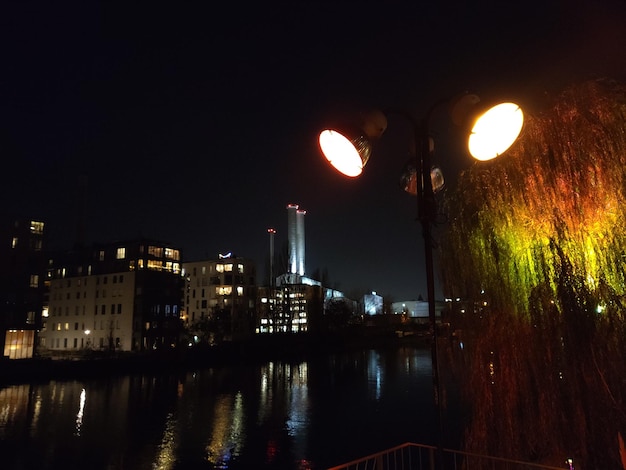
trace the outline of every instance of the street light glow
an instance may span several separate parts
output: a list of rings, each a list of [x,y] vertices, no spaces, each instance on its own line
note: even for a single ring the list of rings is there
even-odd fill
[[[333,167],[343,174],[349,177],[355,177],[360,175],[368,158],[363,158],[363,152],[367,152],[366,146],[368,146],[365,138],[351,140],[339,132],[331,129],[326,129],[321,132],[319,136],[319,142],[320,148],[325,157]],[[370,157],[367,153],[366,157]]]
[[[478,117],[471,130],[468,142],[469,153],[476,159],[482,161],[490,160],[499,156],[507,150],[517,139],[522,129],[524,118],[521,108],[516,103],[501,103],[489,109],[484,113]]]

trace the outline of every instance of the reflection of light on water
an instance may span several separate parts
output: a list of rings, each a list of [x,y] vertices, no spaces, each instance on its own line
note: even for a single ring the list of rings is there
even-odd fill
[[[274,363],[270,361],[267,365],[261,368],[260,395],[259,422],[263,422],[271,412],[271,404],[273,396],[272,391],[272,379],[274,368]]]
[[[213,464],[218,468],[228,468],[231,458],[238,455],[242,447],[245,440],[245,435],[243,427],[244,423],[244,414],[243,397],[240,391],[235,395],[233,404],[230,396],[223,396],[218,399],[215,406],[215,418],[213,424],[213,433],[206,447],[207,457],[207,461]]]
[[[17,385],[4,388],[0,388],[0,439],[7,438],[12,435],[21,424],[30,421],[29,430],[31,436],[36,432],[41,411],[42,398],[40,392],[33,393],[37,388],[30,385]]]
[[[308,404],[308,392],[307,381],[308,367],[307,363],[303,363],[295,367],[294,379],[291,381],[289,407],[289,413],[287,423],[288,434],[292,436],[297,436],[299,431],[306,429],[307,424]]]
[[[297,456],[305,456],[307,453],[307,449],[310,407],[308,393],[308,364],[305,362],[293,367],[291,376],[292,378],[289,389],[290,393],[289,402],[288,417],[286,425],[288,433],[293,439],[294,451]],[[307,469],[305,465],[298,468]]]
[[[371,387],[373,383],[373,388],[375,399],[378,400],[381,398],[383,381],[382,372],[380,364],[380,355],[375,351],[370,351],[370,356],[368,362],[368,386]]]
[[[152,467],[155,470],[168,470],[174,467],[176,460],[174,451],[176,446],[175,439],[176,435],[175,431],[177,423],[172,413],[168,413],[166,419],[165,428],[159,449],[156,461]]]
[[[83,388],[80,395],[79,406],[79,408],[76,419],[76,430],[75,435],[80,436],[81,429],[82,425],[84,410],[85,403],[86,399],[86,390]]]

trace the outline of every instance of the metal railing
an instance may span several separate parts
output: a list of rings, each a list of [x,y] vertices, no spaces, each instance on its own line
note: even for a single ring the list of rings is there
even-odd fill
[[[332,467],[327,470],[433,470],[435,466],[435,453],[437,448],[433,446],[413,443],[407,443],[337,466]],[[451,449],[443,449],[443,468],[455,470],[561,470],[568,467],[556,467],[503,458],[482,455]]]

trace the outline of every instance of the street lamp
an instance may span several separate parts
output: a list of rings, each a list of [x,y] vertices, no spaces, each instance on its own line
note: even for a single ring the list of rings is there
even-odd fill
[[[418,214],[423,233],[429,319],[430,324],[433,397],[438,423],[437,462],[440,469],[443,464],[443,424],[440,400],[440,390],[434,291],[434,273],[432,227],[435,221],[436,207],[434,195],[443,185],[443,175],[439,169],[432,166],[430,158],[435,146],[429,132],[429,121],[435,109],[446,103],[452,104],[451,115],[454,122],[463,127],[467,133],[467,149],[471,156],[480,161],[490,160],[504,154],[517,139],[523,127],[524,116],[520,107],[515,103],[507,102],[484,106],[476,95],[466,94],[453,100],[440,100],[429,108],[425,116],[418,120],[405,110],[372,111],[361,116],[361,121],[357,126],[328,128],[321,131],[319,138],[320,150],[331,165],[347,177],[356,177],[361,174],[372,153],[373,143],[382,136],[387,126],[386,114],[397,114],[407,119],[412,127],[415,147],[415,167],[410,166],[402,177],[403,189],[416,197]]]

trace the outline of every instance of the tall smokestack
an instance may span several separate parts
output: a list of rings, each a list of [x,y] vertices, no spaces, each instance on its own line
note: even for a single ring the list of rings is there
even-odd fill
[[[301,210],[297,204],[287,204],[288,218],[288,236],[289,258],[289,264],[288,268],[290,273],[298,274],[303,276],[305,273],[305,234],[304,217],[307,211]]]
[[[269,285],[273,288],[275,283],[274,274],[274,237],[277,231],[273,228],[268,228],[267,231],[269,234],[269,259],[270,257],[269,264]]]

